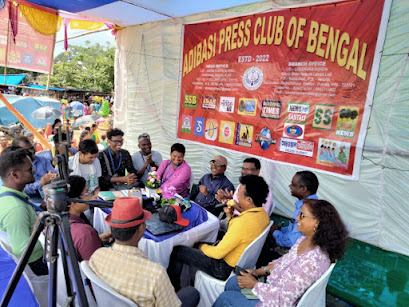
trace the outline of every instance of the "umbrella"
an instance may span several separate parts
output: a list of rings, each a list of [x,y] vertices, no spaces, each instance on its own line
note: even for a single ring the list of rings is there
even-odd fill
[[[81,111],[84,107],[84,106],[81,102],[77,101],[74,101],[70,103],[71,108],[74,109],[81,109]]]
[[[58,110],[49,106],[43,106],[45,107],[40,107],[40,108],[31,113],[31,116],[36,119],[47,119],[59,117],[61,114],[62,113]]]
[[[84,115],[86,116],[82,116],[76,119],[72,126],[73,128],[83,126],[88,124],[91,123],[95,122],[98,118],[97,116],[93,115]]]

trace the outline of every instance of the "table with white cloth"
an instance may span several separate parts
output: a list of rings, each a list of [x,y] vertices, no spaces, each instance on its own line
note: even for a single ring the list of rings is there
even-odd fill
[[[168,266],[170,256],[174,246],[182,245],[187,246],[192,246],[198,242],[205,242],[212,243],[216,241],[220,223],[219,219],[212,214],[193,202],[191,207],[197,210],[204,210],[205,214],[207,214],[207,220],[200,224],[193,227],[193,228],[179,232],[165,235],[164,239],[158,242],[147,237],[153,237],[153,235],[146,230],[144,237],[140,241],[138,247],[143,250],[148,258],[153,261],[162,264],[166,269]],[[94,213],[93,226],[100,234],[109,230],[110,230],[110,226],[104,221],[110,209],[105,209],[95,208]],[[185,219],[189,213],[183,211],[182,215]]]

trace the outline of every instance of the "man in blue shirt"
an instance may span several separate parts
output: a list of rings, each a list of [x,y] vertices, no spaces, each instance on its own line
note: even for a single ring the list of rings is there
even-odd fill
[[[211,169],[211,173],[204,175],[200,180],[197,186],[193,191],[190,198],[198,204],[210,212],[217,216],[223,211],[223,208],[214,208],[219,203],[215,196],[218,190],[229,191],[234,191],[234,186],[224,174],[227,168],[227,159],[223,156],[217,155],[210,161]]]
[[[36,156],[34,146],[28,138],[24,136],[19,136],[14,139],[11,146],[20,147],[27,150],[30,154],[30,158],[33,164],[33,168],[35,172],[34,177],[35,181],[32,183],[26,185],[24,189],[24,193],[30,197],[30,201],[36,204],[41,203],[42,199],[42,187],[47,184],[57,176],[57,172],[52,166],[49,160],[43,157]]]
[[[271,261],[280,257],[288,251],[302,234],[298,230],[296,217],[299,215],[304,199],[318,199],[316,194],[319,184],[318,179],[315,174],[309,171],[301,171],[296,173],[293,177],[290,186],[289,184],[291,195],[298,199],[295,204],[296,208],[293,214],[293,217],[288,226],[282,228],[282,222],[278,225],[274,224],[270,229],[269,237],[268,236],[258,259],[256,266],[259,267],[266,265],[271,262]]]
[[[273,225],[270,231],[272,232],[277,245],[284,247],[291,248],[293,245],[302,234],[297,229],[297,223],[296,218],[299,214],[300,211],[303,204],[303,200],[308,199],[318,199],[316,194],[319,184],[318,179],[315,174],[309,171],[300,171],[295,174],[289,187],[290,187],[291,195],[298,199],[295,204],[296,208],[293,215],[293,218],[290,222],[289,226],[285,227],[281,227],[281,225]]]

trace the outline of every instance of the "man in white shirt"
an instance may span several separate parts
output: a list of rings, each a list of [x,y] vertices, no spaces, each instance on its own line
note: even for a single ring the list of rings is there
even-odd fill
[[[162,161],[162,157],[160,153],[152,150],[152,146],[149,134],[144,133],[138,136],[138,146],[140,150],[132,155],[132,161],[134,166],[137,171],[137,175],[141,182],[144,183],[147,181],[148,173],[152,171],[152,167],[156,167],[156,171],[157,170]]]
[[[99,185],[99,178],[102,174],[101,169],[101,165],[99,159],[97,159],[98,155],[98,148],[96,142],[90,139],[86,139],[81,141],[79,145],[79,151],[74,156],[70,157],[68,165],[71,171],[70,175],[77,175],[83,177],[86,181],[86,185],[88,189],[88,193],[97,196],[100,190]]]

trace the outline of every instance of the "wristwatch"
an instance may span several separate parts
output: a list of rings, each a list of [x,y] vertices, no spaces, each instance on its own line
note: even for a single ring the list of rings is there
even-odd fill
[[[265,274],[265,275],[269,275],[269,272],[266,266],[262,266],[263,270],[264,268]]]

